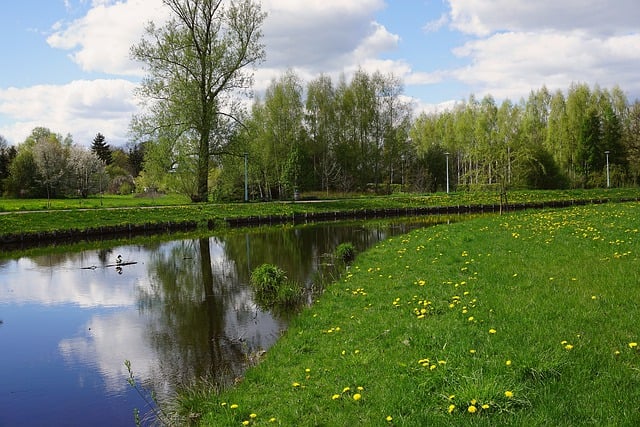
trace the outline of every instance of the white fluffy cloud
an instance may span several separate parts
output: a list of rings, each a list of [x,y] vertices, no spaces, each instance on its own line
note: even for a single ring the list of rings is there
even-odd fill
[[[571,82],[584,82],[609,87],[617,84],[632,94],[640,95],[640,84],[634,74],[640,64],[640,34],[638,30],[636,17],[640,15],[640,3],[634,0],[620,0],[614,5],[604,0],[542,0],[534,2],[523,0],[450,0],[450,27],[475,38],[454,50],[454,54],[469,61],[468,66],[450,71],[450,76],[469,85],[476,94],[489,93],[498,98],[518,98],[544,85],[551,89],[566,89]]]
[[[92,72],[99,72],[120,75],[141,75],[141,68],[130,60],[129,52],[132,45],[139,41],[144,32],[144,28],[149,21],[161,21],[167,18],[167,10],[163,8],[161,0],[133,0],[113,2],[114,1],[104,1],[93,2],[93,6],[84,17],[69,23],[60,22],[55,25],[56,30],[47,39],[47,43],[52,47],[71,51],[70,57],[83,71]]]
[[[0,113],[14,119],[14,124],[0,128],[0,133],[15,144],[21,142],[30,134],[32,129],[38,126],[45,126],[58,134],[72,133],[75,142],[88,146],[98,131],[109,136],[110,140],[119,144],[125,141],[129,123],[132,115],[137,109],[133,93],[136,85],[130,81],[119,79],[102,79],[74,81],[64,85],[41,85],[20,89],[16,88],[0,89]]]

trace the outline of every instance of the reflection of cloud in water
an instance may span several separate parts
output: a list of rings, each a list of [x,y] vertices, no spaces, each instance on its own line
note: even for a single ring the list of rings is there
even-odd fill
[[[144,278],[144,265],[132,265],[126,266],[122,275],[118,275],[115,268],[82,269],[76,266],[62,266],[44,267],[36,265],[32,260],[24,258],[12,262],[0,268],[0,299],[5,302],[18,304],[29,303],[37,303],[45,305],[74,304],[84,308],[93,307],[113,307],[134,306],[136,302],[139,288],[149,286],[136,278]]]
[[[59,348],[66,362],[72,365],[79,364],[93,366],[100,372],[104,379],[108,392],[115,394],[119,393],[129,386],[127,382],[128,373],[123,361],[132,360],[132,368],[136,377],[145,379],[150,378],[159,379],[158,370],[159,362],[157,356],[146,340],[145,331],[145,320],[139,316],[136,311],[131,310],[116,313],[106,316],[99,315],[92,318],[86,326],[88,334],[63,340],[59,343]]]

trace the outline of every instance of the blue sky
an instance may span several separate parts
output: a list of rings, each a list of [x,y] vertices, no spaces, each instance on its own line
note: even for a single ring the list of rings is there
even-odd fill
[[[619,84],[631,101],[640,98],[640,32],[637,19],[640,15],[640,2],[632,0],[259,0],[268,17],[264,27],[264,41],[267,47],[267,60],[255,73],[255,91],[260,94],[274,78],[291,68],[306,82],[324,72],[337,80],[342,72],[348,77],[359,68],[372,72],[392,73],[405,82],[405,97],[413,103],[415,112],[442,110],[474,93],[478,98],[490,93],[498,101],[508,98],[516,102],[544,84],[551,90],[565,90],[573,81],[609,88]],[[23,0],[4,2],[0,16],[0,52],[3,62],[0,78],[0,134],[13,144],[21,143],[35,126],[45,126],[61,134],[70,133],[78,144],[88,145],[98,131],[113,145],[124,145],[128,140],[128,124],[139,108],[133,92],[142,75],[140,67],[128,59],[129,46],[140,38],[144,23],[151,20],[161,23],[168,15],[160,0]]]

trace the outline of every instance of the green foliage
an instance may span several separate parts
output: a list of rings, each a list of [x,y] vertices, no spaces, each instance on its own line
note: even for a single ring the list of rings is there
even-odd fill
[[[264,59],[265,53],[261,40],[262,34],[261,27],[266,15],[261,11],[259,3],[249,0],[238,2],[201,2],[193,0],[178,0],[165,3],[172,16],[161,28],[151,24],[146,28],[146,35],[131,51],[134,59],[145,64],[148,72],[139,91],[140,96],[151,101],[145,113],[134,120],[132,126],[139,137],[158,141],[167,140],[174,150],[168,159],[177,160],[173,170],[182,175],[177,178],[182,191],[189,182],[188,192],[193,202],[204,202],[208,200],[210,159],[213,154],[223,149],[228,139],[227,134],[235,122],[219,112],[228,111],[235,114],[232,98],[225,95],[247,89],[251,80],[251,67]]]
[[[355,258],[355,254],[356,252],[355,247],[351,242],[346,242],[338,245],[335,250],[334,256],[336,258],[344,263],[348,263],[352,262]]]
[[[291,306],[297,305],[300,302],[302,294],[302,287],[297,283],[289,280],[284,271],[275,265],[269,264],[263,264],[252,271],[250,282],[256,293],[256,298],[257,302],[267,308]]]

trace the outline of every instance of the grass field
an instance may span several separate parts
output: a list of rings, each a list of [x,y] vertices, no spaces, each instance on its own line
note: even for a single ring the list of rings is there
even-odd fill
[[[427,228],[385,241],[358,257],[339,282],[330,285],[316,303],[296,317],[285,334],[234,388],[220,390],[204,385],[194,387],[180,395],[176,405],[183,415],[206,425],[288,425],[315,426],[390,425],[399,426],[450,425],[494,426],[499,425],[640,425],[640,343],[639,203],[625,203],[536,211],[482,217],[465,222]]]
[[[56,230],[85,230],[90,228],[153,223],[177,223],[194,220],[200,228],[206,228],[209,222],[221,222],[225,219],[253,216],[285,215],[354,210],[406,208],[432,206],[499,205],[500,197],[496,192],[462,192],[449,194],[440,193],[423,195],[403,194],[375,197],[371,195],[315,201],[311,203],[274,202],[270,203],[224,203],[190,204],[184,196],[170,195],[152,198],[128,196],[106,196],[102,198],[51,200],[51,207],[47,210],[47,200],[9,199],[0,199],[0,235],[49,232]],[[631,189],[544,191],[514,191],[509,194],[509,203],[524,203],[575,200],[602,200],[639,199],[640,193],[639,189]]]

